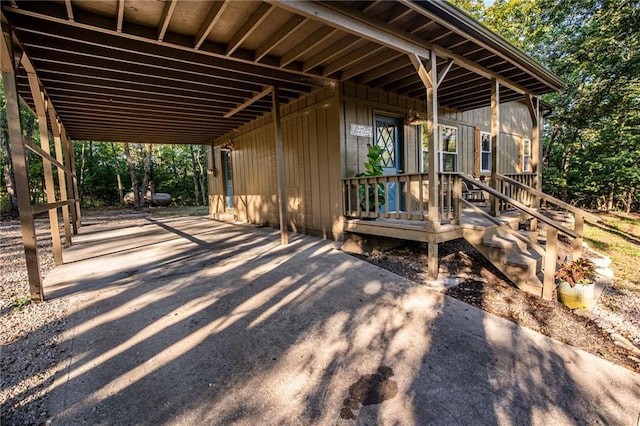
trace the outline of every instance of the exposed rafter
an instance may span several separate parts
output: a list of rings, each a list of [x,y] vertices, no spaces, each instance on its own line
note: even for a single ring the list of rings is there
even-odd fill
[[[228,4],[228,0],[223,0],[214,2],[207,15],[200,25],[198,29],[194,38],[194,49],[199,49],[208,36],[215,25],[217,23]]]
[[[166,32],[176,7],[177,0],[166,0],[165,4],[161,18],[159,22],[157,36],[157,41],[163,41]]]
[[[272,87],[268,87],[261,92],[257,94],[232,110],[225,114],[224,113],[224,118],[229,118],[251,105],[260,100],[272,92]]]
[[[286,23],[270,36],[261,46],[256,49],[255,56],[255,61],[258,62],[268,54],[271,50],[275,48],[292,34],[296,28],[307,22],[307,18],[297,15],[292,16]]]
[[[274,10],[272,5],[265,3],[261,3],[257,9],[237,32],[236,32],[227,45],[226,54],[228,56],[232,55],[234,52],[251,34],[269,15]]]

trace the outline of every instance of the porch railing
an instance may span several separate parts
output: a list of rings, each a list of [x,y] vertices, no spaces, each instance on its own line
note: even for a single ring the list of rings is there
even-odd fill
[[[410,174],[343,178],[344,208],[344,216],[359,218],[387,218],[416,221],[428,221],[429,182],[427,173],[414,173]],[[439,201],[438,217],[441,222],[455,223],[459,217],[461,190],[461,181],[458,173],[440,173],[438,193]]]
[[[581,257],[582,253],[583,233],[584,223],[585,219],[595,223],[600,222],[600,218],[594,215],[560,200],[554,197],[544,193],[508,176],[504,175],[498,174],[499,192],[524,205],[536,209],[541,199],[559,209],[568,211],[574,215],[574,220],[573,231],[578,235],[572,240],[573,259]],[[510,204],[512,209],[514,204],[503,199],[500,206]]]
[[[518,201],[528,207],[537,208],[538,199],[536,199],[535,195],[525,188],[533,188],[538,174],[530,173],[525,174],[510,174],[498,175],[498,191],[510,198]],[[514,208],[511,204],[504,200],[500,200],[500,211],[513,210]],[[512,182],[518,182],[520,185],[513,184]],[[502,176],[506,179],[501,179]]]

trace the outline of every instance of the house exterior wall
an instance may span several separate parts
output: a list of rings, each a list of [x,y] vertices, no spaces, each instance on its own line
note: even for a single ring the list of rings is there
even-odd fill
[[[338,89],[336,85],[328,85],[281,108],[288,223],[288,228],[293,231],[335,239],[342,238],[342,214],[341,121]],[[233,146],[231,151],[235,213],[240,221],[279,227],[274,129],[270,113],[215,141],[209,151],[209,164],[215,167],[209,174],[210,206],[211,215],[225,212],[224,191],[224,177],[222,171],[221,150],[231,142]]]
[[[367,144],[374,143],[374,137],[351,136],[349,129],[352,124],[372,126],[375,114],[405,118],[411,110],[419,112],[424,119],[426,106],[424,102],[365,87],[344,83],[343,90],[345,132],[343,149],[346,177],[354,176],[364,171],[364,164],[367,160]],[[480,172],[479,157],[480,152],[479,139],[481,131],[490,132],[491,111],[490,106],[468,111],[459,111],[443,108],[439,108],[439,124],[456,127],[458,144],[458,171],[478,176],[491,174]],[[498,173],[521,173],[521,146],[523,139],[532,139],[532,122],[526,105],[521,102],[511,102],[500,105],[501,133]],[[417,126],[404,125],[403,132],[404,139],[403,168],[404,173],[414,173],[422,171],[422,154],[421,127]]]
[[[288,223],[289,230],[334,239],[342,239],[343,227],[343,195],[341,178],[354,176],[364,171],[364,164],[367,160],[367,144],[373,143],[373,137],[356,136],[350,131],[351,125],[373,126],[375,114],[401,118],[403,122],[410,110],[418,111],[424,118],[426,107],[423,102],[370,88],[345,83],[338,85],[328,85],[287,105],[281,107]],[[212,215],[226,212],[225,189],[222,153],[229,145],[232,164],[234,213],[240,221],[279,227],[274,130],[271,113],[260,118],[213,142],[208,150],[208,182],[210,209]],[[441,108],[439,112],[439,122],[443,125],[456,127],[458,136],[458,171],[479,176],[479,141],[480,131],[490,132],[490,107],[463,112]],[[521,145],[524,138],[531,139],[532,125],[527,106],[520,102],[501,104],[501,126],[500,173],[517,173],[521,171]],[[403,173],[417,173],[422,171],[422,130],[420,126],[403,125]],[[411,187],[412,193],[419,190]]]

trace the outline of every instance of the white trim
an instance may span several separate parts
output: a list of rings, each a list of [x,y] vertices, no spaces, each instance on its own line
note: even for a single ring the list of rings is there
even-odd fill
[[[446,129],[450,129],[455,130],[455,151],[446,151],[447,154],[455,156],[454,169],[449,172],[455,172],[459,171],[458,162],[459,164],[459,130],[457,126],[446,125],[441,123],[438,127],[438,146],[439,168],[439,172],[442,173],[443,171],[443,154],[446,152],[442,150],[443,134]]]
[[[480,131],[479,150],[479,161],[480,159],[479,169],[481,173],[491,173],[491,133],[484,131]],[[487,151],[483,150],[483,138],[487,136],[489,145],[488,144],[489,150]],[[489,154],[489,160],[486,168],[483,167],[483,154]]]
[[[522,160],[521,169],[522,173],[531,173],[532,171],[532,166],[531,162],[532,156],[532,144],[531,140],[527,138],[523,138],[522,141],[522,154],[521,156]],[[529,147],[528,154],[525,154],[525,146],[527,146],[527,143]],[[529,159],[527,168],[524,167],[527,163],[524,159],[528,157]]]

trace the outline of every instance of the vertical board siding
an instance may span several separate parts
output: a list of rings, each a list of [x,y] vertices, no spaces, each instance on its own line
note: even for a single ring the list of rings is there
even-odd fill
[[[283,136],[288,225],[291,230],[331,238],[340,239],[342,232],[342,210],[341,195],[339,107],[337,100],[338,88],[332,84],[327,86],[282,107],[282,128]],[[234,147],[232,153],[234,192],[236,213],[241,221],[279,227],[278,213],[275,148],[272,114],[268,114],[215,141],[213,145],[223,145],[232,140]],[[223,201],[223,177],[219,174],[212,178],[213,197],[219,196]]]
[[[410,110],[417,111],[425,118],[426,106],[423,102],[348,83],[343,86],[344,101],[345,133],[343,149],[345,156],[346,177],[351,177],[363,172],[367,153],[366,145],[373,142],[373,138],[353,137],[349,132],[351,123],[372,126],[375,112],[407,116]],[[440,124],[458,127],[458,170],[464,173],[474,174],[478,131],[490,131],[490,121],[491,115],[490,106],[467,111],[459,111],[442,107],[438,109]],[[516,101],[501,104],[501,146],[499,150],[499,173],[515,173],[519,172],[519,144],[522,137],[531,139],[532,123],[527,107],[523,102]],[[419,127],[405,125],[404,134],[404,169],[407,174],[421,171],[421,145]]]

